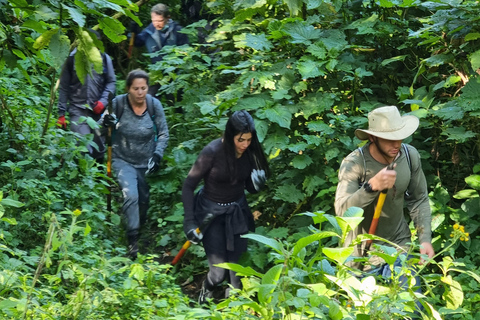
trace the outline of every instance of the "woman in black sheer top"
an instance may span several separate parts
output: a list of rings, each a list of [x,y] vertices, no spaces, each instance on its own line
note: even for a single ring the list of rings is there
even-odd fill
[[[184,183],[182,191],[182,199],[185,211],[184,224],[184,230],[188,239],[194,243],[202,241],[209,263],[209,271],[203,284],[198,303],[205,303],[207,298],[211,298],[214,286],[222,282],[229,272],[230,285],[235,288],[241,288],[241,282],[234,272],[213,265],[226,262],[237,263],[240,257],[247,249],[247,240],[240,236],[255,229],[253,217],[246,200],[244,188],[251,193],[256,193],[264,186],[268,172],[268,164],[263,150],[259,142],[252,117],[248,112],[242,110],[234,112],[227,122],[223,137],[210,142],[201,152],[191,169]],[[201,225],[205,217],[208,213],[213,213],[215,218],[203,229],[201,234],[197,234],[196,228]],[[204,184],[200,191],[194,196],[194,191],[203,179]]]

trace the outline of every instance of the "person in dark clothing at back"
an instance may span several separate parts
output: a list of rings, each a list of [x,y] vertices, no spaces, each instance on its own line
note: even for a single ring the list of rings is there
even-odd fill
[[[188,36],[185,34],[179,32],[182,28],[179,24],[172,20],[169,9],[165,4],[160,3],[153,6],[151,10],[151,22],[141,33],[138,25],[134,23],[132,26],[132,31],[135,35],[134,44],[137,47],[145,46],[149,54],[156,53],[166,46],[180,46],[189,43]],[[159,84],[154,84],[149,87],[149,94],[155,96],[159,88]],[[152,65],[163,59],[162,55],[157,55],[151,58]]]
[[[82,135],[93,134],[93,141],[98,147],[98,149],[92,145],[88,145],[88,149],[90,156],[99,162],[103,162],[104,156],[106,149],[104,140],[99,131],[91,128],[86,121],[79,122],[81,117],[90,117],[98,122],[108,103],[108,98],[110,93],[115,94],[116,86],[116,78],[111,57],[107,54],[102,52],[103,73],[97,73],[92,67],[92,72],[86,76],[84,84],[82,84],[76,74],[75,61],[75,56],[78,49],[74,49],[67,59],[63,67],[60,79],[58,109],[58,117],[57,125],[63,129],[67,128],[65,115],[68,112],[70,120],[70,127],[71,131],[76,132]],[[89,34],[94,34],[100,41],[100,36],[98,32],[91,29]]]
[[[223,137],[212,141],[202,150],[184,182],[182,192],[182,199],[184,206],[184,231],[190,242],[197,243],[202,240],[209,264],[209,271],[202,287],[199,298],[199,303],[205,303],[207,298],[212,298],[212,289],[227,277],[227,270],[213,265],[226,262],[237,263],[240,257],[247,249],[247,239],[240,236],[255,229],[253,217],[246,200],[244,189],[252,193],[259,192],[264,185],[268,174],[268,165],[266,157],[258,140],[253,120],[248,112],[244,110],[234,112],[227,123]],[[242,288],[241,281],[234,271],[229,271],[230,284],[235,288]],[[208,213],[214,213],[214,218],[199,235],[196,230],[202,223]],[[202,179],[205,185],[194,197],[194,191]]]

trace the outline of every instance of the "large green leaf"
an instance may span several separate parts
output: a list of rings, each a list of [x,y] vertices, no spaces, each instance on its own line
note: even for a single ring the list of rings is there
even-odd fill
[[[480,110],[480,99],[478,93],[480,90],[480,79],[479,75],[474,77],[470,78],[466,85],[461,89],[462,93],[460,97],[459,97],[457,101],[464,111],[476,111]]]
[[[19,201],[8,198],[3,198],[5,199],[1,199],[0,201],[3,206],[9,206],[17,208],[24,206],[24,203],[20,202]]]
[[[298,190],[296,186],[292,184],[285,184],[280,186],[275,190],[275,194],[274,199],[285,201],[291,203],[300,203],[303,199],[305,197],[303,193],[299,190]]]
[[[357,34],[375,34],[379,31],[375,28],[375,24],[376,24],[378,20],[378,14],[374,14],[370,16],[370,17],[362,19],[358,19],[356,20],[348,26],[347,25],[346,29],[356,29],[358,30]]]
[[[347,247],[343,248],[323,248],[322,251],[327,257],[335,261],[340,265],[343,265],[347,258],[350,257],[354,250],[354,248],[352,247]]]
[[[292,255],[295,256],[304,248],[312,243],[328,237],[338,237],[338,236],[335,232],[329,231],[322,231],[322,232],[310,235],[306,237],[304,237],[298,240],[294,247]]]
[[[471,63],[473,71],[474,70],[476,70],[480,68],[480,50],[477,50],[469,56],[470,63]]]
[[[292,118],[292,114],[291,113],[288,109],[287,107],[280,105],[276,104],[273,108],[269,108],[265,110],[264,109],[265,115],[271,122],[272,122],[276,123],[282,127],[285,128],[289,129]]]
[[[110,17],[104,17],[103,19],[99,20],[99,25],[103,32],[111,41],[115,43],[119,43],[127,39],[127,38],[124,33],[125,33],[125,29],[122,23],[118,19],[114,19]]]
[[[476,175],[471,175],[466,178],[465,177],[465,182],[471,187],[476,190],[480,190],[480,175],[474,174]]]
[[[308,122],[307,126],[309,129],[310,130],[314,132],[319,132],[323,134],[329,135],[334,133],[336,131],[322,120],[315,120],[317,121],[312,121]]]
[[[278,241],[261,235],[255,234],[246,234],[241,237],[253,240],[254,240],[267,246],[275,250],[277,253],[282,254],[284,253],[284,248],[282,244]]]
[[[269,269],[262,278],[261,284],[272,284],[276,285],[279,279],[281,274],[284,267],[284,265],[282,264],[278,264]]]
[[[256,50],[259,51],[269,52],[273,47],[273,46],[270,42],[266,37],[265,34],[254,35],[252,34],[246,34],[246,46],[247,46]]]
[[[263,277],[263,274],[259,273],[250,267],[244,267],[240,265],[232,263],[219,263],[221,264],[216,264],[217,267],[226,269],[231,270],[237,273],[238,275],[243,276],[255,276],[260,278]]]
[[[293,158],[292,163],[293,167],[297,169],[304,169],[308,166],[313,163],[313,161],[311,157],[305,154],[301,154],[303,155],[297,155]]]
[[[80,11],[75,8],[62,4],[63,8],[66,9],[69,14],[71,19],[75,22],[75,24],[81,27],[84,27],[85,25],[86,20],[86,16]]]
[[[291,43],[298,44],[302,44],[309,45],[314,41],[319,39],[321,34],[320,30],[316,29],[311,25],[307,25],[297,21],[296,23],[290,24],[285,27],[285,32],[292,37]]]
[[[302,79],[316,78],[317,77],[326,75],[324,71],[320,69],[321,65],[325,63],[326,62],[318,62],[307,56],[303,56],[300,60],[297,65],[298,70],[302,77]]]
[[[49,48],[54,62],[54,66],[57,70],[63,65],[69,54],[70,45],[70,41],[66,35],[62,35],[58,32],[52,36],[49,44]]]
[[[447,140],[454,140],[458,142],[459,143],[463,143],[469,139],[475,137],[477,134],[469,130],[468,131],[463,127],[458,127],[454,128],[448,128],[440,134],[447,136]]]

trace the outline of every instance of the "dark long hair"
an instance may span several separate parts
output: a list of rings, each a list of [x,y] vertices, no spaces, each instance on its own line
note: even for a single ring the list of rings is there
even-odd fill
[[[249,158],[253,168],[261,170],[261,169],[265,170],[267,177],[269,176],[269,166],[264,152],[258,138],[253,119],[249,113],[244,110],[234,112],[227,122],[223,137],[224,152],[226,153],[227,165],[233,179],[235,175],[236,171],[235,163],[236,155],[234,141],[235,136],[241,133],[252,133],[252,138],[251,143],[245,152]]]

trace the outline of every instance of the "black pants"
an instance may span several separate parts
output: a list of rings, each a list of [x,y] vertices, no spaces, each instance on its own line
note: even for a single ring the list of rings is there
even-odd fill
[[[202,241],[209,263],[209,270],[205,284],[207,290],[212,290],[214,286],[220,284],[226,277],[228,272],[230,280],[230,284],[235,288],[241,289],[242,287],[240,279],[235,272],[214,266],[216,264],[228,262],[231,263],[237,263],[242,255],[247,249],[247,239],[239,237],[242,235],[234,235],[234,251],[227,251],[226,246],[227,242],[225,234],[225,215],[220,215],[213,220],[205,233]]]

